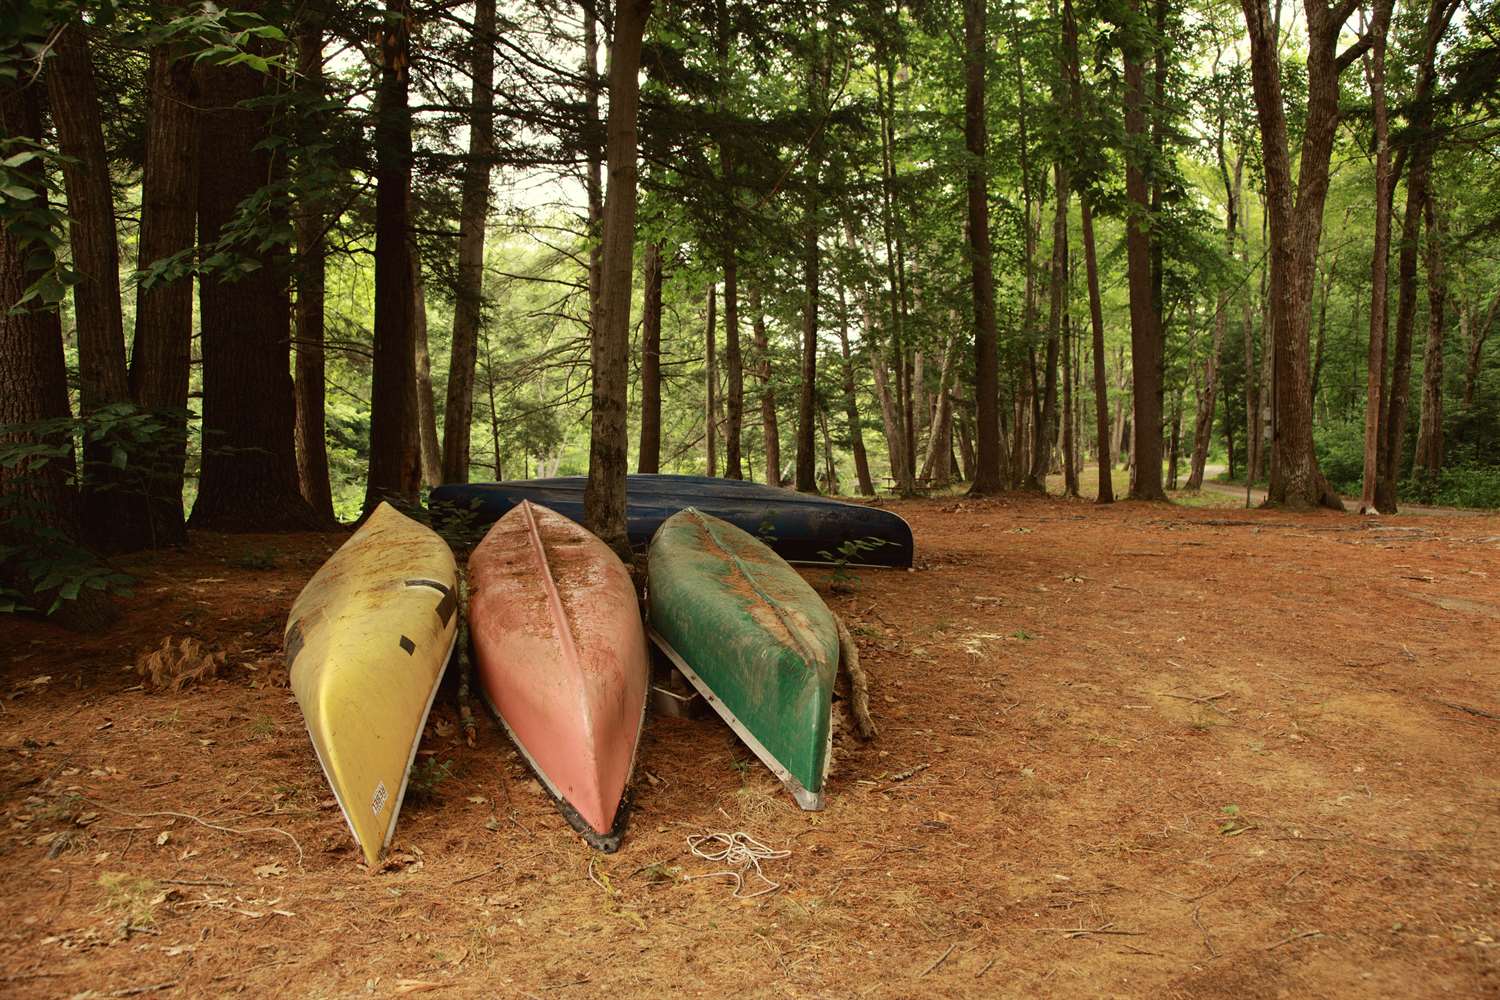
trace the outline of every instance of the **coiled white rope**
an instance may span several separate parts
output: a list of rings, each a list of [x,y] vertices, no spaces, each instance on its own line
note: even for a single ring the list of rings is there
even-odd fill
[[[734,882],[733,897],[748,899],[772,892],[780,888],[781,884],[770,879],[762,869],[761,862],[784,859],[791,855],[790,850],[774,850],[743,831],[730,833],[714,832],[687,837],[687,842],[692,854],[704,860],[737,867],[696,876],[684,876],[685,880],[721,877],[731,878]],[[760,881],[763,887],[754,892],[744,893],[745,877],[752,872]]]

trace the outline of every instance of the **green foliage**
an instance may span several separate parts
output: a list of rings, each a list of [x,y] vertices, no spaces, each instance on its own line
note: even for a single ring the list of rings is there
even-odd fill
[[[1344,494],[1359,494],[1362,487],[1364,451],[1364,424],[1350,419],[1324,423],[1315,428],[1315,442],[1320,468],[1335,490]]]

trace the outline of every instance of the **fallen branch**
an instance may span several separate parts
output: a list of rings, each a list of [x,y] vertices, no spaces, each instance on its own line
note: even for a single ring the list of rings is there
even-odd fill
[[[297,852],[299,868],[303,867],[304,853],[299,841],[289,832],[275,827],[233,828],[211,823],[195,815],[174,811],[154,811],[142,813],[135,813],[113,807],[85,797],[85,801],[97,807],[113,813],[139,819],[158,817],[169,817],[189,820],[204,827],[218,831],[243,836],[259,833],[273,833],[286,838],[292,843]]]
[[[1323,932],[1319,930],[1314,930],[1291,935],[1271,945],[1267,946],[1264,950],[1268,951],[1296,941],[1308,938],[1322,936]]]
[[[949,957],[956,947],[956,943],[949,945],[947,949],[934,961],[918,975],[918,979],[924,977],[939,967]]]
[[[851,690],[851,704],[856,730],[862,740],[874,739],[878,731],[870,714],[868,678],[860,664],[858,650],[851,634],[840,617],[834,615],[838,632],[841,662],[849,677]]]
[[[1436,703],[1467,714],[1496,721],[1500,721],[1500,715],[1470,706],[1436,699],[1432,699]]]

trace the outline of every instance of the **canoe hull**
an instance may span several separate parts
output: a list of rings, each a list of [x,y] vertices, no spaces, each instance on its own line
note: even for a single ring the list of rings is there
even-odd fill
[[[470,622],[480,683],[490,706],[571,822],[595,846],[610,850],[617,846],[623,817],[622,801],[629,783],[642,725],[649,674],[647,649],[634,586],[624,565],[602,541],[575,523],[543,507],[523,501],[498,521],[469,558]]]
[[[668,518],[653,541],[649,565],[651,626],[662,648],[711,705],[778,776],[804,808],[821,808],[829,753],[831,697],[838,656],[837,629],[830,612],[810,586],[766,546],[736,527],[692,509]]]
[[[851,566],[911,567],[914,553],[911,529],[900,516],[880,508],[806,495],[749,482],[692,476],[635,474],[627,477],[627,530],[633,546],[645,547],[665,520],[689,506],[724,520],[759,538],[790,563],[828,564],[842,560]],[[579,523],[583,523],[583,476],[480,484],[452,484],[433,489],[430,500],[435,517],[446,519],[472,518],[478,526],[493,522],[524,499],[541,504]]]
[[[414,756],[457,632],[457,571],[448,545],[431,530],[382,503],[357,532],[317,571],[293,604],[284,638],[292,689],[301,708],[316,755],[366,862],[374,866],[393,835]]]

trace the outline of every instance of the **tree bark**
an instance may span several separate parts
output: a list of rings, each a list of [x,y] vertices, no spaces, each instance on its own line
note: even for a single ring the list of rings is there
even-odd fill
[[[491,167],[493,157],[495,0],[476,0],[471,65],[472,92],[469,119],[469,147],[463,175],[460,211],[457,272],[450,363],[446,394],[443,443],[442,480],[449,483],[468,483],[469,474],[473,394],[479,329],[483,310],[483,272]]]
[[[263,103],[269,78],[245,66],[215,66],[202,69],[199,142],[200,163],[214,165],[198,172],[199,243],[205,256],[223,250],[257,266],[247,273],[210,273],[199,277],[203,402],[203,454],[198,492],[189,523],[197,529],[232,532],[322,529],[329,525],[313,511],[301,494],[295,454],[295,397],[290,373],[289,276],[282,251],[228,242],[239,207],[282,169],[262,143],[269,134],[269,115]]]
[[[882,160],[882,226],[885,248],[885,267],[890,305],[891,325],[882,350],[871,350],[871,360],[881,404],[892,474],[898,493],[907,497],[914,492],[913,460],[909,452],[910,431],[905,418],[904,400],[905,336],[907,312],[903,277],[904,263],[896,200],[894,57],[889,51],[883,53],[885,80],[876,68],[877,100],[881,118]],[[855,243],[852,226],[846,226],[846,237],[851,246]],[[865,330],[869,333],[873,328],[867,306]]]
[[[768,485],[782,487],[780,448],[775,389],[772,377],[769,344],[759,285],[752,285],[750,291],[750,305],[752,312],[753,345],[756,355],[757,375],[761,383],[760,401],[766,468],[765,478]]]
[[[635,237],[637,170],[637,120],[642,40],[652,0],[617,0],[609,67],[610,102],[606,148],[608,187],[604,206],[600,322],[592,341],[592,404],[589,472],[585,490],[585,515],[587,526],[627,561],[632,557],[626,527],[627,428],[626,417],[631,286]]]
[[[154,416],[165,432],[149,478],[144,515],[153,545],[184,545],[187,541],[183,496],[192,342],[192,276],[184,274],[137,283],[135,324],[129,374],[130,393],[137,406]],[[148,79],[150,95],[142,185],[137,270],[146,271],[157,262],[189,252],[194,244],[197,174],[196,105],[198,101],[190,60],[178,57],[171,47],[159,44],[152,52]]]
[[[1500,292],[1497,292],[1482,315],[1472,316],[1470,308],[1466,305],[1460,310],[1460,324],[1468,327],[1463,339],[1466,349],[1466,365],[1463,395],[1463,405],[1465,409],[1473,408],[1476,389],[1482,365],[1483,349],[1496,316],[1500,309]]]
[[[718,474],[717,454],[718,432],[718,374],[716,341],[717,335],[716,300],[717,286],[711,283],[708,288],[706,300],[705,349],[705,434],[707,475],[715,478]]]
[[[1329,486],[1318,465],[1312,437],[1312,400],[1308,366],[1308,308],[1329,178],[1329,162],[1339,120],[1339,76],[1371,40],[1367,37],[1341,54],[1336,51],[1342,29],[1356,0],[1314,0],[1307,5],[1307,102],[1297,180],[1293,180],[1278,47],[1278,28],[1271,14],[1270,0],[1242,0],[1250,46],[1252,83],[1262,139],[1270,245],[1270,316],[1274,351],[1272,389],[1276,422],[1268,503],[1295,507],[1326,506],[1342,510],[1342,503]]]
[[[425,286],[419,254],[414,245],[411,254],[413,297],[413,326],[414,374],[416,382],[419,444],[422,484],[429,487],[438,485],[441,481],[441,452],[437,431],[434,392],[431,371]]]
[[[584,179],[588,210],[589,268],[589,327],[591,335],[600,322],[602,283],[602,235],[605,194],[603,176],[605,165],[607,135],[600,135],[599,125],[601,82],[598,67],[599,48],[597,0],[581,0],[584,31],[585,58],[583,66],[586,120],[585,131],[581,138],[586,150],[585,175]]]
[[[1114,502],[1112,480],[1113,456],[1118,452],[1111,452],[1111,426],[1101,297],[1090,201],[1087,195],[1081,195],[1081,230],[1084,248],[1092,338],[1092,365],[1096,423],[1098,484],[1096,503],[1106,504]]]
[[[803,267],[804,301],[794,488],[800,492],[817,493],[815,440],[817,349],[820,303],[821,253],[819,239],[819,186],[824,147],[823,132],[819,127],[810,138],[807,165],[808,181],[805,198]],[[808,67],[808,103],[816,115],[822,110],[826,87],[825,61],[821,43],[815,39]]]
[[[986,35],[986,0],[964,0],[965,50],[965,138],[968,155],[967,182],[967,222],[971,272],[970,277],[975,323],[975,391],[977,422],[977,464],[969,493],[977,497],[1001,491],[1001,469],[1004,458],[999,423],[998,337],[995,313],[995,296],[988,210],[987,130],[985,117]]]
[[[1123,46],[1125,92],[1126,176],[1127,211],[1126,226],[1135,438],[1133,451],[1135,459],[1130,498],[1145,500],[1166,500],[1162,479],[1163,344],[1159,303],[1153,287],[1152,244],[1150,205],[1150,174],[1156,167],[1141,163],[1148,133],[1144,73],[1139,39],[1127,39]]]
[[[1428,331],[1424,354],[1423,397],[1414,456],[1413,474],[1435,483],[1444,462],[1443,390],[1446,284],[1442,254],[1443,226],[1430,190],[1424,204],[1426,230],[1426,265],[1429,306],[1428,317]]]
[[[408,101],[411,0],[386,0],[385,26],[380,35],[381,72],[376,114],[375,295],[369,469],[363,511],[366,516],[383,500],[402,506],[416,504],[422,479],[415,358],[416,307],[409,218],[412,159],[411,114]]]
[[[1366,73],[1371,94],[1375,143],[1374,244],[1371,269],[1371,307],[1367,354],[1366,400],[1364,430],[1361,513],[1376,511],[1382,424],[1387,333],[1388,270],[1393,178],[1385,81],[1385,61],[1387,46],[1386,23],[1377,24]]]
[[[854,371],[848,337],[848,304],[844,284],[839,282],[839,335],[842,363],[842,387],[851,448],[855,466],[858,488],[862,495],[871,496],[875,493],[870,471],[857,404]]]
[[[660,242],[654,242],[646,247],[643,265],[644,296],[643,301],[641,374],[641,419],[638,455],[638,472],[651,474],[660,473],[661,419],[661,384],[660,377],[662,308],[662,247]]]
[[[58,33],[45,67],[52,119],[64,159],[62,168],[70,220],[69,231],[73,263],[78,279],[73,287],[78,353],[80,416],[86,417],[105,406],[129,401],[119,278],[119,258],[112,190],[100,116],[100,106],[84,22],[74,19]],[[144,548],[151,543],[149,518],[119,516],[117,512],[124,492],[132,509],[142,506],[145,482],[132,483],[134,468],[122,470],[111,464],[111,443],[88,433],[83,440],[81,507],[85,538],[102,549],[125,550]]]
[[[725,341],[724,356],[726,375],[725,463],[724,478],[737,480],[744,479],[741,456],[741,445],[743,418],[743,370],[739,336],[737,268],[737,253],[731,247],[724,260],[724,311]]]
[[[297,292],[295,319],[297,342],[295,355],[296,447],[300,491],[315,513],[332,523],[334,517],[326,442],[325,403],[326,356],[325,351],[326,245],[325,241],[326,209],[319,194],[324,182],[322,165],[305,161],[300,164],[298,208],[295,217],[297,245],[296,268]],[[320,16],[310,10],[299,28],[297,39],[297,72],[310,100],[321,101],[325,94],[323,66],[323,24]],[[303,146],[310,146],[324,125],[322,113],[311,113]]]
[[[1214,325],[1209,354],[1202,367],[1203,391],[1199,398],[1195,418],[1194,443],[1186,489],[1190,492],[1201,491],[1212,434],[1212,426],[1216,408],[1219,360],[1227,330],[1232,290],[1224,289],[1218,296],[1214,319]],[[1226,198],[1225,233],[1226,258],[1232,260],[1234,254],[1245,158],[1244,147],[1238,150],[1232,175],[1228,168],[1224,148],[1225,117],[1220,113],[1216,148],[1218,167]]]
[[[1058,391],[1058,367],[1062,328],[1062,317],[1066,301],[1066,269],[1069,192],[1067,172],[1060,160],[1054,163],[1054,192],[1055,208],[1048,281],[1049,287],[1048,327],[1040,418],[1033,432],[1033,451],[1029,474],[1029,487],[1040,492],[1046,492],[1046,478],[1049,471],[1056,438]]]

